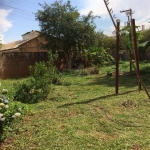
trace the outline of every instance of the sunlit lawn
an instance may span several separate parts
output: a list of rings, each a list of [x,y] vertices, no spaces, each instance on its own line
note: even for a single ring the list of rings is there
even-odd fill
[[[54,91],[47,100],[39,103],[30,105],[32,108],[30,113],[21,121],[13,125],[13,129],[8,137],[3,144],[2,149],[19,150],[24,150],[28,149],[37,150],[80,150],[84,149],[95,150],[122,150],[126,149],[133,150],[150,150],[150,102],[144,90],[139,92],[138,89],[137,79],[135,75],[131,76],[120,76],[119,81],[119,94],[115,95],[115,76],[106,76],[106,71],[113,71],[115,67],[111,67],[100,69],[101,74],[99,75],[78,76],[68,75],[63,75],[61,79],[64,84],[54,86]],[[143,75],[143,80],[147,87],[150,93],[149,74],[146,75]],[[148,62],[147,66],[142,65],[144,73],[145,68],[150,66]],[[128,69],[128,64],[123,65]],[[9,79],[9,84],[14,81]],[[126,68],[121,66],[122,69]]]

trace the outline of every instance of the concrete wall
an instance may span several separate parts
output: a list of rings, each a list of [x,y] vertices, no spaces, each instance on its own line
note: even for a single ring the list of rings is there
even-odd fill
[[[120,50],[119,52],[119,56],[120,60],[129,60],[129,58],[125,50]],[[112,55],[115,60],[116,58],[116,50],[107,50],[107,53],[111,55],[111,57]]]
[[[15,78],[19,78],[26,77],[30,75],[29,70],[29,66],[33,66],[35,63],[36,62],[43,61],[47,61],[48,59],[48,57],[47,52],[39,52],[41,53],[35,52],[16,52],[8,53],[10,52],[6,52],[4,53],[0,53],[0,78],[2,79]],[[58,69],[63,69],[67,66],[65,66],[65,61],[63,53],[60,53],[58,58],[55,64]]]
[[[1,52],[0,53],[0,78],[3,79],[12,78],[16,78],[25,77],[29,75],[29,66],[33,65],[36,63],[34,62],[42,61],[46,61],[48,60],[47,55],[47,50],[41,48],[41,43],[45,43],[45,40],[39,37],[37,37],[19,46],[17,50],[8,50]],[[58,60],[56,62],[56,66],[60,69],[64,69],[65,67],[64,63],[65,65],[64,53],[60,53],[58,56]]]
[[[35,38],[25,43],[20,46],[19,47],[19,51],[22,52],[47,52],[47,50],[46,50],[42,48],[41,49],[41,45],[40,47],[41,43],[45,43],[44,39],[43,39],[39,37],[38,37],[36,38]]]
[[[15,52],[13,53],[6,53],[0,54],[0,78],[3,79],[12,78],[16,78],[25,77],[29,75],[29,66],[33,66],[35,63],[36,62],[41,60],[42,61],[46,61],[47,59],[47,53],[21,53]]]

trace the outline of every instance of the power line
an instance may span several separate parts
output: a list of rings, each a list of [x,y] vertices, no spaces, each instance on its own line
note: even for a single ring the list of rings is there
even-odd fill
[[[11,3],[15,4],[19,4],[20,5],[21,3],[21,6],[26,6],[31,8],[35,8],[39,5],[34,5],[30,3],[24,3],[27,1],[22,1],[24,2],[17,0],[19,1],[15,1],[11,0]]]
[[[25,13],[29,13],[29,15],[33,15],[33,13],[31,12],[29,12],[25,10],[18,8],[6,5],[2,4],[0,4],[0,6],[6,7],[14,9],[25,12]]]
[[[36,4],[37,3],[33,3],[33,1],[28,2],[27,0],[26,1],[22,0],[19,0],[23,3],[27,3],[26,4],[28,3],[29,5],[33,4],[31,5],[38,6],[38,3]]]
[[[28,15],[29,14],[23,14],[19,13],[16,11],[12,11],[9,16],[12,18],[13,16],[14,18],[14,15],[19,17],[23,19],[34,20],[35,20],[34,17],[33,15],[33,17]]]
[[[12,14],[16,14],[23,17],[26,16],[24,17],[33,18],[35,16],[33,15],[19,11],[20,10],[13,10],[13,12],[12,10],[10,14],[9,12],[9,16],[12,16]],[[7,9],[1,6],[0,7],[0,8],[5,9]]]

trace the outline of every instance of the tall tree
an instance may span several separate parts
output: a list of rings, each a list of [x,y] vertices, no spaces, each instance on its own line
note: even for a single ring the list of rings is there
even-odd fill
[[[96,34],[96,41],[95,45],[98,47],[103,47],[103,39],[105,36],[103,32],[104,31],[99,31],[101,30],[98,31],[94,34]]]
[[[145,42],[150,41],[150,29],[148,29],[142,32],[143,37],[140,41],[140,43],[141,43]]]
[[[105,35],[102,40],[102,46],[104,49],[108,49],[113,50],[116,48],[116,40],[114,36],[109,36]]]
[[[96,16],[93,16],[92,12],[90,12],[85,16],[81,16],[79,12],[76,8],[76,7],[71,6],[71,4],[69,0],[65,3],[64,3],[60,0],[61,1],[56,0],[53,4],[48,5],[47,3],[41,4],[42,10],[37,10],[39,11],[35,14],[36,18],[39,22],[40,29],[41,33],[41,36],[43,36],[47,42],[45,45],[47,48],[53,51],[58,51],[60,50],[64,52],[67,64],[66,65],[69,70],[71,67],[71,63],[72,57],[74,53],[81,52],[82,50],[94,45],[95,39],[95,31],[96,25],[94,24],[94,20]]]

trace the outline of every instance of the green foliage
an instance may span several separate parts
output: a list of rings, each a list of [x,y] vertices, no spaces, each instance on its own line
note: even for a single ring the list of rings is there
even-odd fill
[[[122,28],[120,32],[121,38],[121,46],[120,44],[121,49],[125,49],[130,50],[133,48],[132,45],[132,39],[131,41],[132,37],[131,32],[131,27],[129,26],[124,27],[123,30]]]
[[[105,48],[103,49],[107,49],[114,50],[116,47],[116,40],[114,36],[107,36],[105,35],[102,40],[102,46],[100,46]]]
[[[2,95],[0,97],[0,142],[4,141],[4,140],[7,136],[9,132],[11,124],[13,123],[11,122],[17,121],[20,117],[21,116],[25,114],[27,110],[25,106],[21,105],[22,104],[12,102],[7,99],[6,100],[6,96]]]
[[[146,52],[145,46],[141,45],[142,46],[138,46],[139,57],[140,56],[145,56]]]
[[[96,35],[95,40],[95,45],[98,47],[103,47],[104,43],[103,45],[104,42],[103,41],[105,37],[105,34],[104,36],[103,31],[98,31],[94,34]]]
[[[108,54],[104,48],[100,47],[93,46],[95,47],[90,47],[88,53],[86,53],[86,58],[87,56],[88,60],[91,64],[98,65],[103,65],[106,61],[108,63],[113,61],[114,60],[112,56]]]
[[[138,44],[137,42],[138,46],[140,44],[140,40],[144,38],[143,33],[141,31],[137,31],[136,34],[137,34],[137,38]]]
[[[146,51],[149,49],[150,45],[150,41],[149,41],[147,42],[146,42],[142,44],[141,44],[138,46],[139,56],[146,56]],[[146,43],[146,44],[145,45],[145,43]]]
[[[144,38],[140,39],[140,43],[142,43],[150,40],[150,29],[148,29],[142,32],[143,37]]]
[[[128,26],[124,27],[120,32],[121,36],[121,49],[133,50],[131,49],[133,49],[133,45],[132,41],[133,37],[132,32],[132,27]],[[137,39],[137,44],[139,45],[140,40],[143,38],[142,32],[141,31],[137,31],[136,33]],[[138,29],[138,25],[136,28]]]
[[[35,15],[37,20],[39,21],[39,25],[41,29],[40,34],[41,32],[41,36],[43,36],[47,42],[44,46],[49,49],[53,51],[58,51],[60,50],[64,52],[65,56],[67,69],[71,69],[72,57],[73,55],[82,51],[86,48],[86,49],[91,46],[95,43],[95,31],[96,26],[94,22],[94,18],[98,16],[93,16],[92,12],[90,12],[85,16],[81,16],[79,12],[76,8],[76,7],[71,6],[71,4],[69,0],[65,3],[62,2],[62,0],[58,1],[57,0],[52,4],[48,5],[47,3],[41,4],[40,4],[43,10],[39,10]]]
[[[57,71],[53,64],[54,60],[52,53],[49,53],[49,61],[45,62],[39,62],[35,64],[35,66],[30,67],[31,77],[24,82],[19,84],[16,84],[15,87],[16,90],[14,98],[15,100],[20,101],[26,103],[36,103],[47,98],[48,94],[52,91],[52,83],[57,80],[58,74],[57,76]]]
[[[146,49],[150,48],[150,40],[146,43],[145,48]]]
[[[119,77],[119,95],[115,94],[114,86],[115,76],[107,77],[106,74],[108,70],[113,71],[115,70],[115,65],[110,65],[107,67],[101,67],[100,69],[105,69],[105,74],[101,75],[81,76],[71,76],[67,74],[62,77],[65,81],[71,81],[72,86],[64,86],[56,85],[55,90],[50,101],[41,102],[34,105],[34,116],[26,116],[23,123],[16,124],[15,131],[11,132],[10,138],[2,145],[1,149],[20,150],[32,149],[49,150],[47,149],[53,150],[57,149],[64,150],[79,150],[83,149],[88,150],[127,150],[131,149],[135,150],[139,149],[144,150],[150,150],[150,144],[149,140],[150,130],[150,125],[149,100],[144,90],[139,93],[138,89],[137,78],[134,76],[128,76],[124,75]],[[129,61],[122,61],[120,67],[125,71],[129,71]],[[141,68],[145,68],[144,70],[149,72],[150,68],[150,62],[145,62],[140,64]],[[149,92],[150,89],[149,79],[149,75],[144,79]],[[18,82],[23,82],[19,78]],[[26,142],[30,139],[30,142]]]

